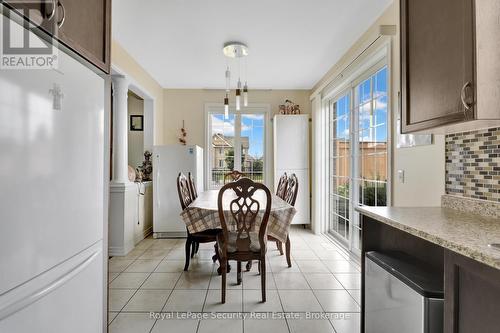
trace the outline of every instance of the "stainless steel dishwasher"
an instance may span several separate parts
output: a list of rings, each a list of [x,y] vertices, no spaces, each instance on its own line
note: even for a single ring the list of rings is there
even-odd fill
[[[377,252],[366,252],[365,257],[365,333],[443,333],[443,310],[444,302],[443,273],[429,267],[426,263],[400,252],[381,253]]]

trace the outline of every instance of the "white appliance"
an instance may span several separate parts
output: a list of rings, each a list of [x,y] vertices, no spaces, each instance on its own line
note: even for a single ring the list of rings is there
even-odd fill
[[[297,213],[294,217],[292,224],[310,224],[310,217],[309,152],[309,115],[276,115],[273,120],[274,134],[274,185],[276,190],[281,175],[286,172],[288,176],[295,173],[299,183],[297,199],[295,205]]]
[[[155,238],[172,237],[186,237],[186,226],[180,216],[181,208],[177,190],[177,176],[181,172],[188,176],[188,172],[191,172],[198,191],[199,192],[204,190],[203,174],[203,149],[197,145],[190,146],[176,145],[153,146],[153,180],[154,184],[153,199],[154,203],[153,210],[153,235]]]
[[[104,332],[104,285],[103,237],[104,219],[103,204],[104,184],[104,79],[60,49],[58,53],[58,70],[0,69],[0,181],[2,188],[0,192],[0,332],[33,333],[77,333]],[[30,39],[39,39],[31,31]],[[19,24],[9,21],[22,31]]]

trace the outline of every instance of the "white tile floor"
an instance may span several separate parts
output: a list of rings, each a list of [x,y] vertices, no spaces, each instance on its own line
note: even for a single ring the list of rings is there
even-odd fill
[[[349,259],[347,253],[323,236],[318,236],[301,228],[292,228],[290,237],[292,246],[292,268],[287,267],[285,256],[280,256],[274,244],[269,242],[267,261],[267,303],[261,303],[260,278],[255,263],[251,272],[244,272],[242,285],[236,285],[236,263],[232,263],[232,270],[228,277],[226,304],[220,304],[221,280],[216,271],[217,265],[212,263],[213,244],[201,244],[199,252],[191,262],[188,272],[183,272],[185,239],[144,239],[127,257],[113,257],[109,264],[109,333],[148,333],[173,332],[178,333],[271,332],[275,333],[296,332],[325,332],[350,333],[359,332],[360,269],[357,263]]]

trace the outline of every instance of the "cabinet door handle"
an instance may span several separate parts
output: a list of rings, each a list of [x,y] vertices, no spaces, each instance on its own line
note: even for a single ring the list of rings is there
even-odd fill
[[[64,25],[66,17],[65,9],[63,4],[59,1],[58,0],[58,5],[56,6],[61,7],[62,11],[62,18],[57,24],[59,28],[62,28],[63,24]]]
[[[465,83],[461,90],[461,95],[460,93],[461,101],[465,109],[465,111],[469,111],[471,109],[472,105],[472,103],[467,103],[466,98],[466,89],[469,87],[471,87],[471,82],[469,81]]]
[[[50,14],[45,18],[49,21],[53,19],[56,13],[57,5],[56,1],[58,0],[51,0],[52,4],[52,10]]]

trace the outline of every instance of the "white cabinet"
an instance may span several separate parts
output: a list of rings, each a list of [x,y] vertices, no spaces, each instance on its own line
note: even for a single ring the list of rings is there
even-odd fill
[[[138,198],[137,215],[134,234],[135,244],[139,243],[141,241],[150,234],[152,233],[153,223],[153,192],[152,181],[147,181],[147,182],[136,184],[138,187]]]
[[[124,256],[134,248],[136,244],[145,238],[152,232],[153,224],[153,190],[152,181],[142,183],[112,184],[110,192],[110,212],[109,235],[109,248],[108,252],[110,256]]]
[[[297,199],[295,205],[297,212],[293,220],[292,224],[310,224],[310,200],[309,145],[309,115],[276,115],[273,120],[274,136],[274,185],[276,189],[280,176],[285,172],[289,175],[295,173],[299,183]]]

